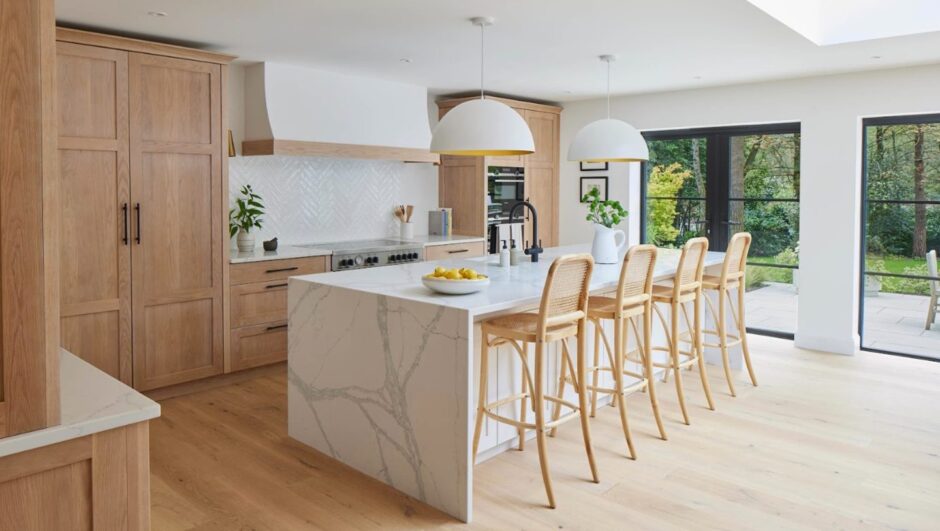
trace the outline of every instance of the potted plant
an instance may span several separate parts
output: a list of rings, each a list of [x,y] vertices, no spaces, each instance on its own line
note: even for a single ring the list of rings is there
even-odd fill
[[[588,213],[586,220],[594,224],[595,232],[592,248],[592,254],[596,263],[605,264],[619,263],[619,254],[626,244],[626,235],[622,230],[614,229],[628,213],[617,200],[601,200],[599,188],[594,188],[582,197],[582,202],[588,203]]]
[[[237,247],[240,252],[252,252],[255,246],[255,239],[251,229],[262,227],[262,217],[264,213],[264,206],[260,196],[254,193],[250,185],[246,185],[241,188],[239,197],[235,199],[235,207],[230,210],[230,237],[237,236]]]

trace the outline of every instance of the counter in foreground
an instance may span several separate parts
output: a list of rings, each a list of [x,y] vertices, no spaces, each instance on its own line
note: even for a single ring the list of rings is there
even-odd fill
[[[401,491],[468,522],[472,513],[472,470],[470,447],[475,399],[475,369],[479,354],[479,320],[500,313],[536,308],[552,260],[559,255],[590,251],[587,245],[548,249],[539,263],[526,262],[507,270],[490,263],[493,257],[412,264],[290,278],[289,294],[289,337],[288,380],[289,435]],[[492,278],[488,289],[476,294],[456,297],[433,294],[419,280],[436,266],[474,268]],[[509,392],[520,384],[518,361],[497,351],[491,379],[493,391]],[[480,451],[498,452],[510,445],[517,433],[487,424]],[[590,286],[592,292],[606,292],[616,287],[620,265],[596,265]],[[673,277],[679,251],[662,250],[655,271],[658,280]],[[707,265],[720,264],[723,254],[709,252]],[[506,416],[515,416],[512,406],[507,406]]]

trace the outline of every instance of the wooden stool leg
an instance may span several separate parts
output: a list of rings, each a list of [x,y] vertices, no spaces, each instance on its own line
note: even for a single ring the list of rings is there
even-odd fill
[[[535,417],[537,444],[541,471],[549,505],[552,509],[556,507],[548,464],[546,444],[546,434],[544,418],[544,396],[543,392],[544,368],[544,342],[538,340],[535,344],[535,374],[533,402],[535,409]]]
[[[619,318],[615,320],[615,331],[616,337],[613,372],[616,392],[615,396],[618,406],[622,427],[627,444],[630,459],[636,459],[635,450],[628,423],[624,392],[623,380],[624,360],[624,353],[626,346],[627,332],[624,319]]]
[[[556,396],[563,399],[566,387],[568,368],[567,344],[562,340],[562,349],[558,383]],[[553,406],[552,421],[556,420],[560,418],[561,408],[561,404],[558,402],[554,402]],[[549,436],[555,437],[557,430],[557,426],[551,429]]]
[[[652,334],[652,311],[650,303],[647,303],[643,317],[643,346],[641,352],[643,359],[645,375],[647,379],[647,385],[649,397],[655,420],[662,440],[668,440],[661,416],[655,388],[654,368],[652,362],[651,338]]]
[[[582,429],[582,433],[586,452],[594,483],[599,483],[599,477],[592,444],[587,405],[586,373],[585,369],[587,356],[585,340],[586,328],[585,323],[582,319],[578,327],[576,368],[573,372],[577,373],[576,380],[577,378],[576,390],[578,391],[579,409],[579,415]]]
[[[716,316],[716,326],[718,334],[723,366],[728,386],[732,397],[736,396],[730,365],[728,349],[727,332],[725,324],[726,314],[727,293],[724,288],[719,288],[717,292],[718,304],[718,315]]]
[[[715,410],[714,402],[712,397],[704,360],[703,343],[701,328],[701,301],[703,294],[699,290],[693,304],[695,314],[694,319],[694,329],[691,331],[694,335],[694,345],[700,376],[708,405],[710,410]]]
[[[758,385],[753,367],[751,361],[747,340],[747,335],[745,317],[744,290],[744,280],[742,277],[738,289],[738,298],[737,325],[739,336],[741,340],[742,351],[745,363],[752,383],[755,387]]]
[[[685,424],[689,425],[690,423],[685,402],[681,378],[681,368],[679,362],[679,303],[675,302],[671,304],[670,340],[669,342],[671,366],[674,372],[675,384],[678,400]]]
[[[529,392],[525,369],[522,370],[521,375],[522,382],[521,385],[523,396],[521,400],[520,415],[520,422],[525,423],[527,420],[527,395]],[[525,428],[519,426],[518,431],[518,450],[523,452],[525,443]],[[523,360],[525,364],[528,356],[527,342],[522,342],[522,348],[524,353]]]
[[[590,417],[595,418],[598,398],[598,393],[596,389],[598,385],[600,350],[600,344],[601,340],[600,335],[600,331],[601,321],[599,320],[593,321],[594,327],[593,361],[592,378],[592,384],[595,389],[591,393],[591,404]]]
[[[481,345],[479,395],[477,410],[477,415],[473,439],[472,452],[472,459],[475,464],[481,434],[483,421],[485,416],[484,409],[486,405],[487,393],[488,354],[489,346],[487,333],[484,328],[481,332]]]

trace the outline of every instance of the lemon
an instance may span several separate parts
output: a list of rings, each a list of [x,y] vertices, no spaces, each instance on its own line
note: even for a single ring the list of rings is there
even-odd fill
[[[452,270],[447,272],[446,277],[447,279],[452,280],[460,280],[461,278],[460,272],[456,270]]]

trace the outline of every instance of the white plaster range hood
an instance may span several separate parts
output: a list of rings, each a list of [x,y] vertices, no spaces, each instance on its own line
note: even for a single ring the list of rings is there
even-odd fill
[[[439,156],[429,151],[431,135],[428,117],[427,89],[420,86],[349,76],[298,66],[266,62],[247,67],[245,77],[245,139],[242,152],[245,156],[278,154],[334,157],[352,159],[375,159],[438,163]]]

